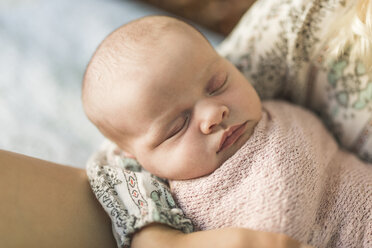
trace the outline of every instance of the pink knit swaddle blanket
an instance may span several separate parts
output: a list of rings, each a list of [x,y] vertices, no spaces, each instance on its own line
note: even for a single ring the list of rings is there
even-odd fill
[[[252,136],[241,149],[210,175],[197,179],[171,182],[171,187],[177,202],[198,229],[203,230],[234,226],[287,234],[297,240],[318,247],[372,247],[372,165],[363,163],[352,155],[339,149],[336,143],[320,121],[310,113],[298,107],[283,102],[273,101],[263,103],[263,117],[256,127]]]

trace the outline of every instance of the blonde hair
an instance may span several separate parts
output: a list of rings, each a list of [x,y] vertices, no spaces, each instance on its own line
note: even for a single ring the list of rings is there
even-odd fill
[[[329,60],[336,59],[348,52],[351,61],[359,61],[363,63],[367,72],[372,73],[372,0],[359,0],[356,5],[354,1],[350,1],[349,5],[344,13],[340,13],[339,19],[337,17],[330,26],[330,32],[328,37],[326,57]]]

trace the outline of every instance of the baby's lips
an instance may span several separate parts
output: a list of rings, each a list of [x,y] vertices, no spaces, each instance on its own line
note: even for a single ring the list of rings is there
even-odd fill
[[[236,140],[239,138],[234,138],[234,139],[231,143],[226,145],[225,142],[228,141],[229,141],[228,138],[233,135],[234,135],[237,130],[244,126],[248,122],[244,122],[244,123],[232,126],[225,131],[222,136],[220,142],[219,147],[217,153],[218,153],[225,148],[236,142]],[[241,136],[239,135],[238,135],[239,137]]]

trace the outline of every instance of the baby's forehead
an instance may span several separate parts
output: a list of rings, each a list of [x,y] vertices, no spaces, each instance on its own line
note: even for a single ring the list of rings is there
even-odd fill
[[[146,82],[157,76],[165,79],[170,70],[174,70],[174,61],[177,60],[178,64],[183,64],[179,57],[177,57],[184,48],[178,43],[183,42],[188,44],[195,43],[201,43],[200,39],[206,39],[190,26],[180,21],[167,18],[145,18],[145,19],[125,25],[112,33],[102,43],[95,54],[91,64],[90,69],[94,68],[97,74],[94,78],[106,85],[104,88],[126,88],[131,84],[136,84],[141,81]],[[156,87],[160,91],[152,92],[161,95],[167,94],[167,87],[159,83]],[[145,87],[141,89],[143,92],[155,90],[151,87]],[[110,94],[115,94],[115,90],[111,90],[107,99],[112,100]]]

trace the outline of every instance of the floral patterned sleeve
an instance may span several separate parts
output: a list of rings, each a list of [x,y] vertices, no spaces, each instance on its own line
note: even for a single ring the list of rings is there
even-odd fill
[[[162,223],[186,233],[193,232],[193,227],[191,221],[184,216],[182,210],[178,208],[173,199],[166,181],[154,176],[142,169],[136,161],[125,157],[113,143],[106,141],[100,150],[95,153],[87,163],[87,172],[91,187],[96,197],[103,207],[111,219],[113,233],[117,242],[118,247],[130,247],[131,239],[134,233],[143,227],[151,223]]]
[[[269,99],[283,96],[285,93],[287,77],[287,61],[289,45],[288,42],[288,23],[281,21],[282,16],[286,15],[290,6],[282,1],[258,0],[245,14],[231,33],[217,48],[218,53],[230,61],[239,69],[255,88],[261,99]]]

